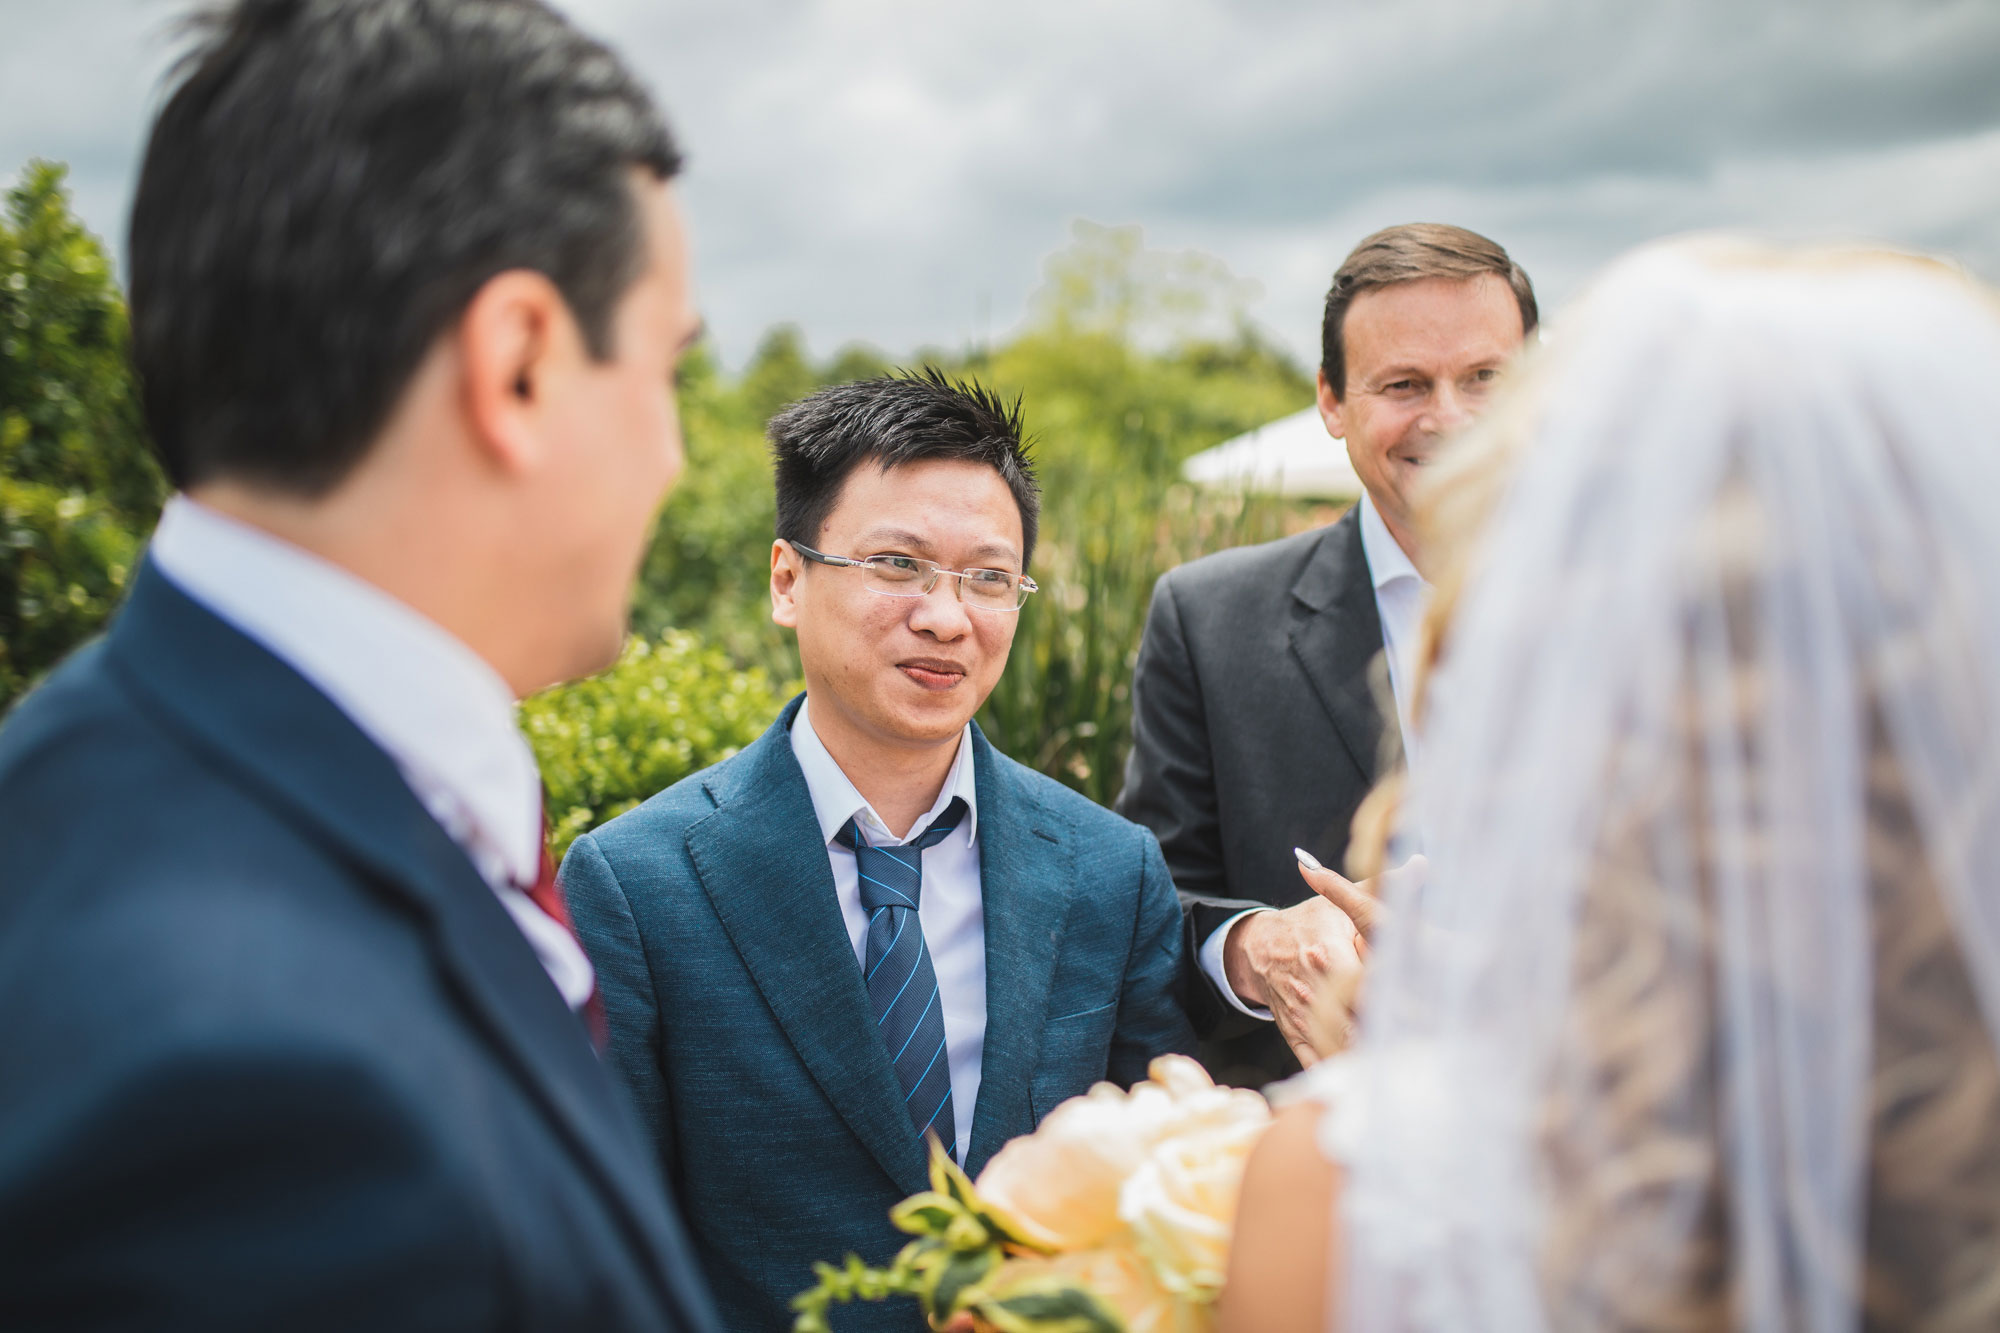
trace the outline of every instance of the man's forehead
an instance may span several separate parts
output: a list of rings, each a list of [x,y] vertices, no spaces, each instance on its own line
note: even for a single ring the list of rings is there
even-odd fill
[[[884,467],[865,462],[851,470],[827,525],[843,532],[846,540],[897,545],[923,556],[948,547],[951,555],[986,553],[1018,557],[1022,523],[1016,500],[999,472],[986,464],[961,460],[928,459]]]
[[[1430,360],[1441,354],[1480,355],[1492,350],[1512,353],[1524,340],[1523,322],[1514,292],[1499,275],[1487,274],[1470,279],[1426,279],[1374,289],[1356,298],[1344,322],[1343,333],[1351,359],[1359,357],[1377,361],[1407,356]]]

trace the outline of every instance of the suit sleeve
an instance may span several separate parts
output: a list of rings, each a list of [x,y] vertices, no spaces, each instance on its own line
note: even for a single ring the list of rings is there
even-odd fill
[[[673,1176],[671,1111],[661,1064],[661,1034],[657,996],[639,929],[622,886],[593,836],[587,834],[574,841],[561,866],[559,880],[578,935],[596,971],[599,996],[604,1006],[608,1032],[605,1060],[619,1077],[657,1150],[670,1180]]]
[[[1149,1061],[1159,1055],[1172,1052],[1192,1055],[1195,1051],[1194,1034],[1181,1001],[1185,964],[1180,913],[1173,886],[1155,839],[1150,834],[1138,833],[1143,848],[1132,944],[1122,987],[1107,1072],[1110,1079],[1126,1087],[1144,1077]]]
[[[1230,897],[1224,863],[1207,717],[1170,572],[1156,582],[1135,668],[1132,690],[1133,740],[1124,786],[1115,806],[1118,812],[1153,831],[1178,894],[1183,929],[1184,989],[1189,1014],[1203,1035],[1249,1030],[1255,1021],[1238,1014],[1198,965],[1199,950],[1209,935],[1238,913],[1268,906],[1260,901]]]
[[[302,1048],[294,1038],[214,1039],[118,1071],[83,1088],[0,1154],[0,1327],[52,1330],[141,1330],[197,1324],[205,1330],[484,1330],[507,1325],[505,1266],[495,1232],[453,1156],[448,1128],[435,1123],[360,1054]]]

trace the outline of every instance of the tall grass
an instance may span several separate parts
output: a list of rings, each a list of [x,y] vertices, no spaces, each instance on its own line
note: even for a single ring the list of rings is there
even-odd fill
[[[1297,508],[1257,497],[1204,495],[1181,483],[1134,491],[1112,485],[1057,499],[1044,514],[1043,539],[1036,563],[1041,591],[1024,607],[1006,672],[978,717],[982,727],[1001,750],[1107,805],[1117,797],[1131,740],[1131,680],[1153,586],[1160,574],[1190,558],[1229,546],[1279,537],[1299,519]]]

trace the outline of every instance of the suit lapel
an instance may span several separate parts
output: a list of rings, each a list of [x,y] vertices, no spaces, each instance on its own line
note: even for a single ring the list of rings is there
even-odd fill
[[[979,808],[979,836],[987,979],[987,1011],[980,1086],[966,1168],[973,1176],[1004,1142],[1034,1127],[1028,1091],[1037,1064],[1074,876],[1070,829],[1036,801],[975,726],[972,731]]]
[[[328,700],[286,664],[182,593],[146,561],[107,645],[116,670],[179,736],[413,914],[427,932],[444,976],[471,1018],[613,1201],[641,1251],[650,1256],[663,1298],[671,1309],[681,1303],[661,1260],[682,1248],[678,1232],[656,1191],[642,1186],[653,1174],[607,1073],[521,933],[484,880],[411,792],[392,761]]]
[[[798,706],[796,699],[767,733],[744,752],[710,788],[719,808],[689,828],[687,848],[710,901],[763,998],[819,1087],[863,1144],[906,1195],[926,1188],[926,1159],[904,1104],[904,1093],[880,1034],[837,900],[830,865],[805,780],[790,746],[789,728]]]
[[[1361,538],[1358,505],[1328,529],[1293,588],[1288,641],[1292,653],[1361,772],[1371,783],[1383,768],[1385,735],[1391,746],[1400,746],[1400,731],[1392,716],[1385,719],[1371,674],[1384,646],[1379,612]]]

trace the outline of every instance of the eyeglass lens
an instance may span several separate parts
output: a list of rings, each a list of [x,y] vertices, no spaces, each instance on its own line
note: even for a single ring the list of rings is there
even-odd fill
[[[893,596],[921,596],[929,592],[940,575],[959,577],[961,597],[970,602],[1009,609],[1019,608],[1025,596],[1019,581],[1002,570],[971,570],[960,576],[958,571],[945,570],[933,563],[909,557],[890,556],[868,559],[866,576],[874,590]]]

